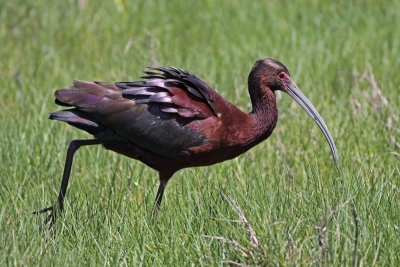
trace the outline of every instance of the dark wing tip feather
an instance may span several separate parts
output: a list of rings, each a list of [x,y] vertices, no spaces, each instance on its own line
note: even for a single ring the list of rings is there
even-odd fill
[[[55,104],[62,106],[69,107],[71,107],[71,105],[63,102],[59,100],[56,98],[55,100]]]
[[[90,133],[95,135],[97,133],[105,129],[104,128],[104,127],[98,123],[96,121],[90,114],[81,111],[75,108],[71,109],[61,110],[49,113],[49,119],[54,120],[62,121],[67,123],[73,126],[86,131]]]
[[[73,89],[65,88],[61,88],[63,89],[59,89],[54,92],[55,102],[57,104],[63,106],[71,106],[71,104],[69,100],[69,91]]]
[[[98,81],[94,81],[94,83],[101,86],[114,91],[120,91],[120,90],[116,85],[115,83],[104,82]]]
[[[141,78],[148,79],[155,79],[174,80],[180,83],[179,85],[183,86],[187,89],[190,94],[206,102],[214,114],[214,115],[218,116],[214,103],[212,95],[209,91],[213,90],[203,80],[199,78],[195,75],[183,69],[178,68],[173,66],[167,67],[149,67],[149,69],[153,71],[147,71],[143,72],[148,75]]]
[[[85,84],[87,84],[87,82],[79,80],[73,80],[73,86],[77,88],[82,87],[84,87]]]
[[[118,82],[114,84],[119,88],[123,89],[127,89],[131,87],[126,84],[129,82]]]
[[[122,95],[126,97],[135,99],[137,104],[142,104],[152,102],[171,102],[172,100],[165,97],[158,98],[153,96],[150,100],[148,95],[152,95],[155,93],[167,90],[170,87],[178,87],[184,90],[188,94],[204,102],[215,116],[219,116],[213,101],[213,89],[210,87],[202,80],[193,74],[185,70],[172,66],[167,67],[147,67],[142,78],[145,80],[132,82],[118,82],[114,85],[122,90]],[[153,92],[151,94],[143,93],[140,88],[147,92]]]

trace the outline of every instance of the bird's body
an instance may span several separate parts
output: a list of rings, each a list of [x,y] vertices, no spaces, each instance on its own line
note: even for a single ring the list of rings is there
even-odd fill
[[[59,90],[55,93],[56,100],[58,104],[73,106],[74,108],[51,113],[50,118],[63,121],[92,134],[107,148],[116,152],[141,161],[147,165],[163,173],[173,173],[181,168],[210,165],[226,160],[231,159],[241,154],[269,136],[276,125],[277,113],[275,94],[271,91],[263,108],[248,114],[235,107],[203,82],[198,84],[187,82],[182,84],[182,76],[189,76],[197,81],[202,81],[193,75],[175,68],[168,68],[158,76],[155,72],[146,81],[140,82],[108,84],[109,83],[75,81],[73,87]],[[170,77],[167,73],[173,73],[175,77]]]
[[[63,181],[58,200],[58,206],[62,209],[71,166],[73,154],[80,146],[87,145],[101,144],[106,148],[142,162],[159,172],[161,182],[157,198],[157,208],[160,204],[165,185],[174,173],[182,168],[210,165],[234,158],[267,138],[275,128],[278,116],[274,90],[282,90],[293,83],[285,66],[271,58],[257,61],[249,76],[249,92],[253,107],[251,113],[245,113],[227,101],[203,81],[191,73],[174,67],[164,68],[155,68],[147,71],[143,81],[111,83],[75,81],[73,87],[57,90],[55,94],[56,103],[70,108],[51,113],[50,118],[68,123],[93,135],[95,140],[78,140],[70,145],[63,177]],[[323,131],[326,127],[321,118],[322,124],[318,124],[328,139],[335,157],[336,152],[332,138]],[[314,119],[319,117],[313,113]],[[54,221],[53,215],[50,220]]]

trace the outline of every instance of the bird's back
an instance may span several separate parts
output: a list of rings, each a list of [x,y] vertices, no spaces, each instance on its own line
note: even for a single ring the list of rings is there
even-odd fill
[[[165,157],[174,157],[191,152],[189,148],[200,147],[208,142],[207,133],[203,131],[200,126],[201,122],[210,118],[218,120],[217,112],[213,97],[218,96],[216,92],[195,76],[185,71],[175,68],[161,68],[146,72],[145,81],[111,83],[75,81],[72,87],[57,90],[55,94],[56,103],[63,106],[67,106],[72,108],[51,113],[49,118],[66,122],[93,135],[102,142],[115,142],[137,146],[154,154]]]

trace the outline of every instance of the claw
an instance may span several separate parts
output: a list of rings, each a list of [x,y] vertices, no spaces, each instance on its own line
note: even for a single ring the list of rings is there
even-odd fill
[[[44,224],[45,225],[49,225],[49,228],[53,227],[52,226],[55,222],[55,215],[56,214],[52,213],[45,219]]]
[[[49,207],[38,211],[33,211],[35,212],[31,213],[37,215],[45,213],[49,211],[50,211],[50,213],[46,218],[43,223],[43,227],[47,226],[48,228],[48,230],[50,230],[54,224],[56,220],[57,208],[58,207],[54,205],[54,206]],[[41,229],[43,229],[42,227]]]
[[[38,215],[46,212],[51,210],[52,212],[54,209],[54,208],[52,205],[51,207],[45,208],[41,210],[37,211],[34,211],[32,214]]]

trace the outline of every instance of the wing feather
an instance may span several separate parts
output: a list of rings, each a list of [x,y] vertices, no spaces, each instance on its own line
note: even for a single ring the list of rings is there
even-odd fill
[[[51,118],[67,122],[72,125],[93,134],[98,138],[106,141],[117,140],[134,144],[159,155],[170,157],[183,153],[192,147],[198,146],[206,142],[206,136],[190,123],[201,120],[211,117],[219,117],[213,98],[219,96],[215,91],[199,78],[189,72],[173,67],[167,68],[151,68],[145,72],[145,80],[141,81],[111,83],[74,81],[73,87],[57,90],[55,94],[57,104],[73,107],[73,109],[56,112],[51,114]]]
[[[160,108],[161,112],[177,114],[186,118],[203,119],[210,116],[219,116],[212,96],[214,91],[205,82],[193,74],[184,70],[174,67],[160,67],[158,68],[150,68],[145,72],[144,81],[126,82],[122,82],[116,83],[116,86],[122,89],[122,95],[127,98],[132,99],[138,104],[151,104],[156,105],[162,103],[171,105]]]

